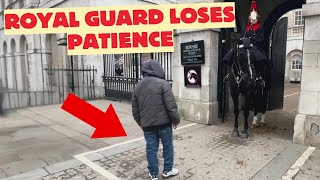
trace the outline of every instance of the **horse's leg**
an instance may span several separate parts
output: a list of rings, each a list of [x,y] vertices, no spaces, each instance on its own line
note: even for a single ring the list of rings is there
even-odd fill
[[[249,114],[250,100],[250,96],[251,95],[247,94],[245,96],[245,104],[244,113],[243,111],[245,120],[244,124],[244,128],[242,132],[241,136],[243,139],[247,139],[249,135],[248,132],[248,120]]]
[[[268,104],[267,100],[268,102],[267,98],[267,91],[265,88],[265,92],[266,92],[263,96],[264,96],[264,101],[265,105],[264,103],[264,108],[262,113],[261,122],[260,121],[261,125],[261,126],[265,126],[266,122],[265,124],[265,114],[267,110],[267,102]]]
[[[265,124],[265,114],[266,110],[264,110],[262,114],[261,120],[260,124],[261,122],[261,126],[265,126],[266,122]]]
[[[252,124],[252,127],[256,127],[257,126],[258,118],[258,114],[254,106],[254,116]]]
[[[240,136],[238,128],[239,125],[238,120],[239,113],[238,100],[239,94],[238,92],[234,92],[231,94],[234,104],[234,117],[235,115],[234,129],[232,133],[233,138],[234,137],[238,137]]]

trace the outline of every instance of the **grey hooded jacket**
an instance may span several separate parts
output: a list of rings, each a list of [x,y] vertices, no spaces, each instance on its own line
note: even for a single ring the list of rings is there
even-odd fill
[[[143,129],[144,131],[152,129],[159,128],[176,124],[176,125],[180,123],[180,115],[179,117],[176,101],[169,83],[165,79],[165,74],[163,69],[157,61],[153,60],[148,60],[143,62],[142,68],[142,72],[144,77],[136,86],[133,92],[132,101],[132,113],[135,120]]]

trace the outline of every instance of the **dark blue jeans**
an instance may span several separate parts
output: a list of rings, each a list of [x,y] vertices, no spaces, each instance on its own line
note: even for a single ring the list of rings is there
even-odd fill
[[[148,167],[150,174],[154,175],[158,175],[159,172],[158,163],[157,153],[159,148],[159,141],[161,140],[163,147],[164,168],[164,171],[171,171],[173,167],[174,154],[173,149],[173,138],[172,127],[165,127],[167,128],[158,129],[144,132],[145,139],[147,144],[146,147],[146,154],[148,163]]]

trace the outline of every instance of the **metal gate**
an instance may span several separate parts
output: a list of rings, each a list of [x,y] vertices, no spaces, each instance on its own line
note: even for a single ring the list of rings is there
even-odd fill
[[[10,89],[6,87],[2,87],[0,82],[0,101],[2,108],[6,110],[22,108],[35,106],[39,106],[53,104],[62,104],[70,91],[83,99],[88,100],[95,100],[95,78],[97,70],[92,66],[78,68],[78,67],[68,69],[61,66],[48,66],[45,68],[43,68],[44,72],[44,76],[46,79],[46,83],[42,84],[44,90],[37,90],[37,91]]]
[[[103,79],[105,90],[105,99],[124,101],[131,101],[132,92],[136,84],[143,78],[142,76],[141,69],[142,61],[148,58],[144,58],[144,54],[109,54],[103,56],[104,68],[104,72]],[[172,80],[172,63],[171,59],[172,53],[151,53],[149,57],[156,60],[161,64],[164,69],[166,76],[166,78],[171,84]]]
[[[97,71],[93,66],[81,67],[77,67],[69,69],[62,66],[48,66],[43,70],[45,70],[47,81],[46,85],[48,90],[52,93],[47,97],[50,104],[55,104],[64,102],[65,99],[70,92],[85,100],[92,100],[96,99],[95,96],[95,75]]]
[[[285,17],[278,21],[275,27],[274,26],[272,41],[272,55],[271,57],[273,66],[271,74],[271,86],[268,110],[281,109],[283,108],[284,85],[285,70],[286,54],[287,32],[287,27],[288,19],[289,18]]]

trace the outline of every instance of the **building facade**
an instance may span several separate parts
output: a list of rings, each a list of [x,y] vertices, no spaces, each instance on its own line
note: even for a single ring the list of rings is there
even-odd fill
[[[106,72],[114,72],[117,67],[113,66],[106,70],[104,60],[109,59],[102,55],[84,56],[67,56],[66,42],[66,34],[25,35],[5,36],[3,26],[3,9],[32,8],[48,8],[94,6],[133,5],[148,4],[187,3],[210,2],[213,1],[182,0],[178,1],[170,0],[79,0],[0,0],[0,64],[2,84],[7,90],[9,95],[5,101],[20,104],[26,102],[32,105],[47,104],[50,99],[58,99],[61,104],[67,92],[76,91],[82,98],[89,95],[86,89],[90,89],[91,96],[95,98],[104,96],[105,91],[104,76]],[[286,75],[287,81],[301,81],[301,90],[299,104],[299,112],[295,120],[293,141],[298,143],[320,145],[320,135],[319,131],[320,121],[320,84],[317,78],[320,74],[320,48],[319,28],[320,24],[320,0],[281,0],[272,2],[262,1],[257,1],[259,7],[264,7],[261,12],[265,15],[261,19],[267,23],[266,30],[270,30],[281,16],[293,9],[303,6],[302,11],[296,10],[289,20],[288,43],[286,51],[287,59]],[[175,50],[172,54],[170,67],[173,92],[177,100],[182,119],[205,124],[212,124],[221,122],[218,116],[218,86],[217,82],[219,69],[219,61],[221,54],[219,48],[223,42],[220,38],[221,29],[186,29],[177,31],[174,38]],[[205,64],[201,64],[201,87],[191,88],[185,86],[184,67],[181,63],[180,44],[193,41],[204,41]],[[128,59],[128,67],[134,67],[131,74],[137,78],[139,73],[139,63],[136,60],[137,54],[126,58],[118,57],[117,74],[125,74],[121,69],[123,60]],[[242,27],[247,22],[250,0],[245,1],[236,1],[239,14],[238,18],[242,19]],[[124,78],[115,77],[109,81],[122,82]],[[126,82],[134,84],[133,77],[125,77]],[[123,89],[128,89],[128,85],[118,85]],[[137,62],[134,66],[130,58]],[[303,31],[303,24],[306,24]]]
[[[66,34],[49,34],[15,35],[4,35],[4,9],[44,8],[58,8],[98,6],[111,6],[173,3],[175,1],[165,0],[122,0],[118,1],[106,0],[102,1],[98,0],[84,0],[80,2],[76,0],[1,0],[0,7],[0,64],[2,85],[7,91],[4,102],[10,104],[4,104],[9,108],[23,107],[29,105],[34,105],[56,103],[62,103],[66,96],[71,91],[77,93],[84,99],[90,99],[103,98],[105,93],[103,78],[105,69],[102,55],[78,56],[67,56]],[[111,68],[107,71],[115,71],[116,66]]]
[[[289,17],[288,18],[287,43],[286,56],[286,60],[285,81],[286,83],[293,82],[300,82],[301,80],[301,73],[303,53],[302,51],[303,47],[303,43],[304,23],[304,19],[302,16],[302,9],[297,9],[287,13],[285,16]]]

